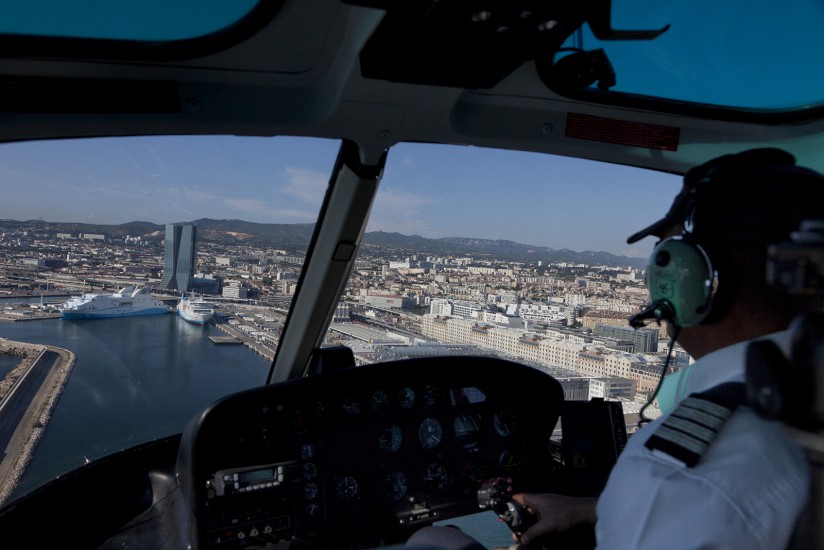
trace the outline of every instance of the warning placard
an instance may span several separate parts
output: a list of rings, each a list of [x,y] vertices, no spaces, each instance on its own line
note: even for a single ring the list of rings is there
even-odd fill
[[[677,151],[681,128],[620,120],[576,113],[567,114],[566,137],[658,150]]]

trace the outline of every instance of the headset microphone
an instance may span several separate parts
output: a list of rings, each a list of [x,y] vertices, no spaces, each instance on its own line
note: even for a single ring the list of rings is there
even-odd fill
[[[636,329],[645,325],[644,321],[650,319],[654,319],[659,322],[663,320],[672,321],[675,315],[672,305],[666,300],[658,300],[649,304],[642,310],[629,318],[629,324]]]

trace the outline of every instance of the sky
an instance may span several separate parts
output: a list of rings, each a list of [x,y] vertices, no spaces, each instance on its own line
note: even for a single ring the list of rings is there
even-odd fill
[[[261,138],[222,136],[158,136],[22,142],[0,145],[0,218],[109,224],[144,221],[161,224],[206,218],[235,219],[264,223],[306,223],[315,221],[338,150],[337,141],[303,138]],[[401,144],[391,149],[367,230],[380,230],[434,238],[452,236],[510,240],[525,244],[561,249],[605,251],[620,255],[646,257],[653,243],[626,245],[626,237],[663,216],[681,185],[681,177],[649,171],[551,155],[432,144]]]

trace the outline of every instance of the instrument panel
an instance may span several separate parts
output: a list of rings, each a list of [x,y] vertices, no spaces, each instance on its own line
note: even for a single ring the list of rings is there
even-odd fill
[[[486,478],[507,476],[516,487],[547,488],[552,484],[548,442],[562,409],[563,393],[559,383],[540,371],[512,362],[487,358],[452,357],[416,359],[341,370],[243,392],[218,401],[191,422],[184,433],[177,464],[178,481],[184,492],[195,547],[245,547],[283,540],[296,541],[311,547],[345,547],[402,542],[413,530],[436,521],[479,511],[475,492]]]

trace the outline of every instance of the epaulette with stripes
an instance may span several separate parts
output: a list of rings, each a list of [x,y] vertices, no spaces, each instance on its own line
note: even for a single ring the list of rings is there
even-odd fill
[[[738,406],[746,402],[746,388],[744,383],[728,382],[714,387],[704,392],[692,394],[681,402],[646,441],[645,446],[651,450],[661,452],[683,463],[688,467],[693,467],[698,463],[723,426]]]

